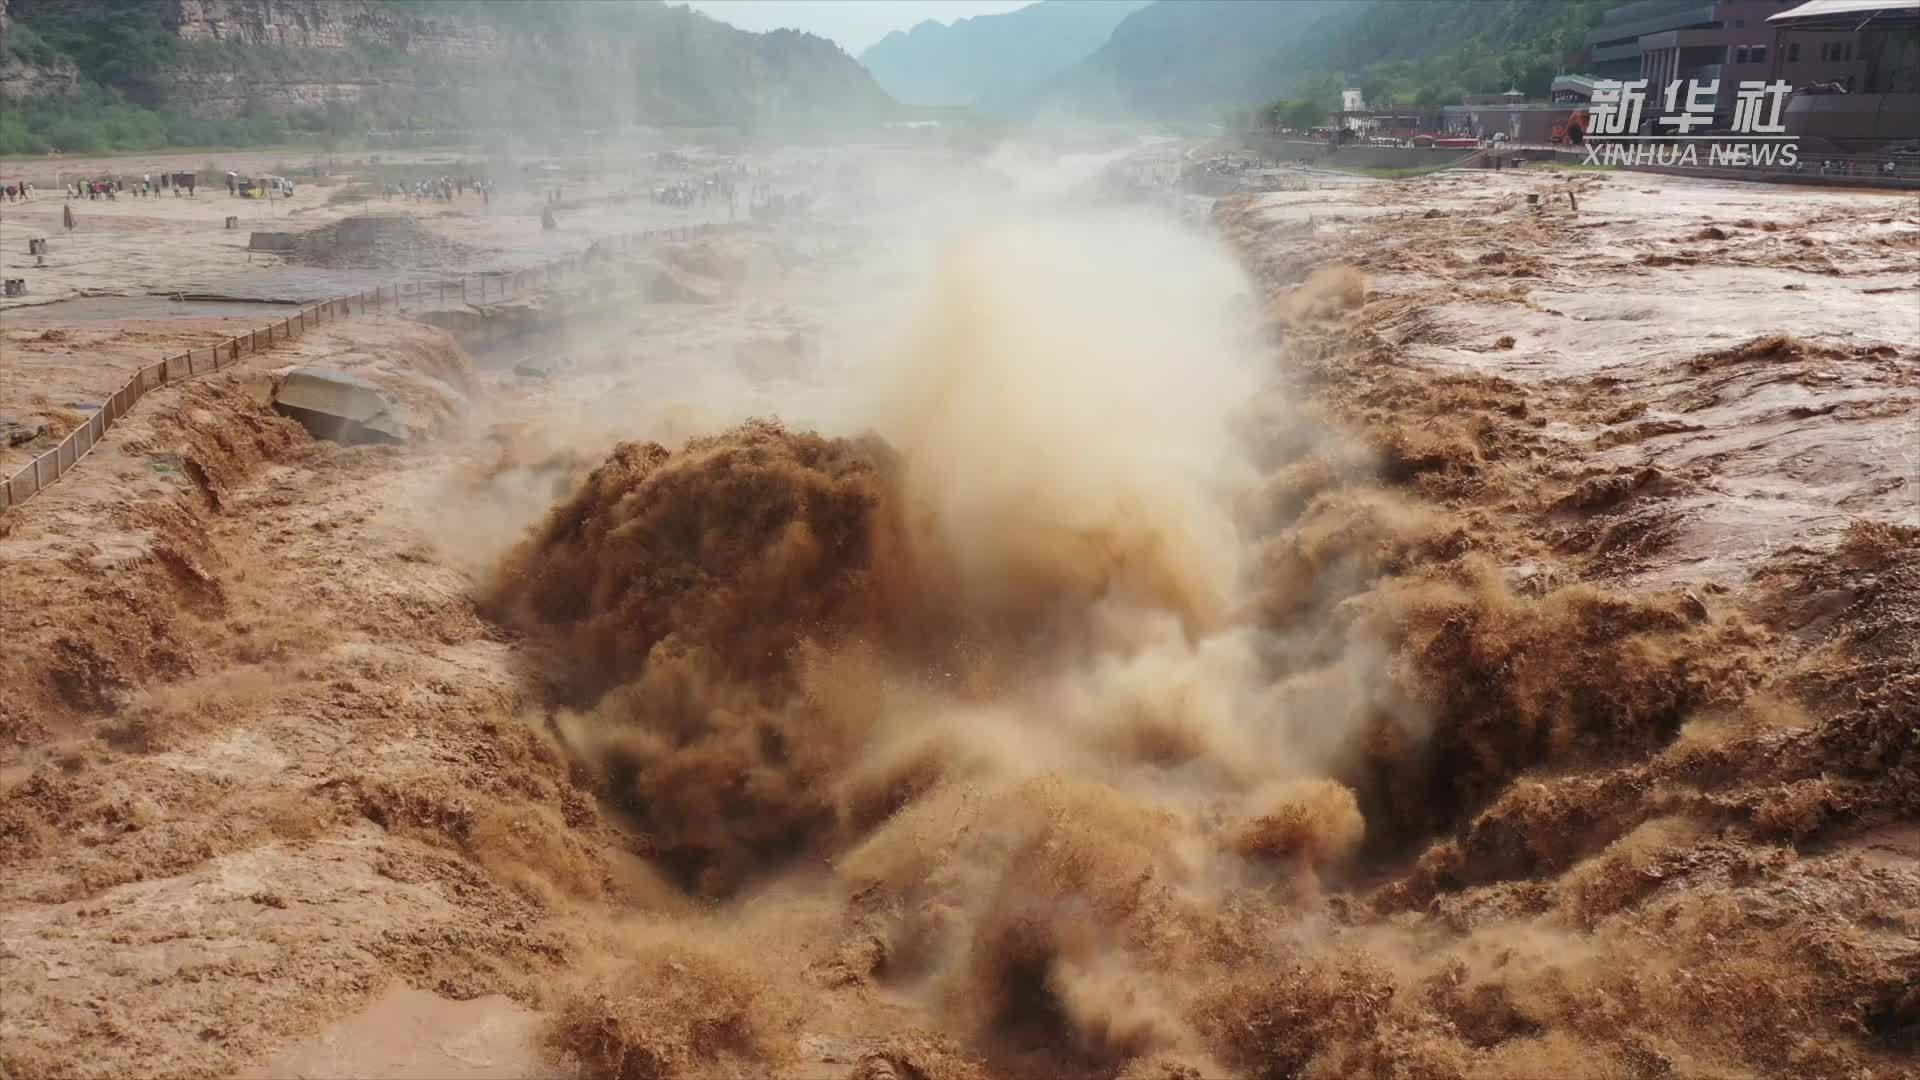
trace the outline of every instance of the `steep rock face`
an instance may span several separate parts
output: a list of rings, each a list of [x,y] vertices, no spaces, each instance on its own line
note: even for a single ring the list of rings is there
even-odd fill
[[[414,57],[437,59],[486,60],[500,54],[499,29],[473,12],[462,15],[431,5],[402,6],[365,0],[175,0],[170,20],[182,41],[217,41],[341,52],[365,43],[377,43]]]
[[[390,90],[391,85],[382,79],[326,80],[308,78],[284,80],[261,79],[246,71],[196,68],[189,66],[168,69],[161,74],[168,101],[199,117],[232,117],[256,107],[281,116],[305,110],[322,110],[334,104],[357,105]]]
[[[167,60],[121,88],[146,105],[175,107],[201,117],[229,117],[255,108],[281,114],[342,108],[359,110],[371,126],[509,125],[607,127],[626,125],[730,124],[779,125],[885,110],[893,104],[864,69],[829,41],[797,32],[749,33],[656,0],[614,4],[555,0],[151,0],[171,41]],[[13,0],[15,20],[60,12],[79,0]]]
[[[48,66],[35,65],[10,58],[0,58],[0,102],[69,93],[77,86],[78,70],[68,61]]]
[[[16,55],[7,48],[12,22],[7,0],[0,0],[0,101],[16,101],[31,97],[69,93],[78,83],[78,69],[69,61],[57,56],[48,56],[38,61]]]

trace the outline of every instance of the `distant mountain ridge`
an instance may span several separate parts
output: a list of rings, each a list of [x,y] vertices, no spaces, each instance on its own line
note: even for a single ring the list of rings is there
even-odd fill
[[[1534,97],[1546,95],[1554,75],[1579,48],[1586,32],[1616,0],[1160,0],[1127,16],[1096,51],[1024,98],[1018,111],[1054,110],[1108,117],[1216,119],[1223,109],[1252,106],[1295,95],[1330,103],[1342,85],[1362,88],[1369,102],[1436,107],[1467,95],[1517,88]]]
[[[1223,108],[1278,96],[1313,69],[1321,68],[1331,47],[1370,4],[1369,0],[1159,0],[1129,15],[1114,28],[1107,41],[1087,58],[1054,78],[1022,103],[1024,109],[1062,109],[1102,116],[1170,117],[1215,114]]]
[[[929,19],[904,32],[895,30],[858,57],[880,86],[899,102],[915,105],[965,105],[1009,99],[1033,90],[1098,50],[1119,23],[1148,4],[1150,0],[1042,0],[1012,12],[961,19],[948,26]]]

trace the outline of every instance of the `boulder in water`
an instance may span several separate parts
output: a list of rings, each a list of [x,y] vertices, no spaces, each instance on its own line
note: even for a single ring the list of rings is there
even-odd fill
[[[283,414],[300,421],[314,436],[348,444],[405,442],[408,433],[389,398],[375,384],[347,372],[329,368],[308,366],[294,369],[286,375],[274,392],[274,408]]]

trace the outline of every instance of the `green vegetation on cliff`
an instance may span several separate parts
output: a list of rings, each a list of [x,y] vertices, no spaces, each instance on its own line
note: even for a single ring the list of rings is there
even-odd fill
[[[256,100],[230,115],[196,116],[183,102],[172,100],[162,76],[173,71],[229,71],[243,76],[318,70],[368,72],[381,54],[400,55],[372,46],[337,53],[230,42],[180,41],[166,21],[164,5],[145,0],[42,0],[25,3],[13,0],[13,15],[0,54],[36,67],[50,67],[64,60],[78,69],[80,80],[72,92],[10,99],[0,114],[0,155],[91,154],[183,147],[249,147],[309,139],[323,143],[366,126],[367,112],[356,109],[306,109],[278,116]]]
[[[1229,112],[1229,125],[1237,130],[1255,126],[1300,130],[1326,123],[1343,87],[1358,87],[1369,108],[1433,110],[1468,96],[1518,89],[1529,98],[1545,97],[1565,58],[1579,49],[1584,33],[1615,0],[1422,0],[1417,5],[1401,0],[1382,0],[1354,13],[1355,22],[1340,32],[1334,52],[1346,77],[1323,70],[1304,77],[1292,89],[1292,96],[1273,100],[1259,108]],[[1414,15],[1436,20],[1431,26]]]
[[[1362,88],[1370,105],[1431,107],[1458,101],[1463,95],[1518,89],[1531,95],[1545,95],[1553,77],[1603,11],[1622,0],[1212,0],[1161,0],[1121,21],[1104,47],[1056,80],[1035,103],[1156,117],[1206,115],[1272,101],[1282,113],[1304,101],[1321,110],[1335,105],[1341,87]],[[1304,118],[1304,105],[1291,117]]]
[[[1344,0],[1296,0],[1274,3],[1233,0],[1161,0],[1129,16],[1116,27],[1106,44],[1087,59],[1055,80],[1034,104],[1044,108],[1063,106],[1095,114],[1164,118],[1216,117],[1223,109],[1277,96],[1308,74],[1330,31],[1347,20],[1351,5]]]
[[[141,0],[95,0],[23,4],[16,0],[12,5],[15,25],[8,37],[26,30],[54,53],[66,57],[77,66],[83,78],[100,86],[121,89],[143,86],[153,73],[173,63],[175,38],[163,19],[162,5]]]
[[[174,147],[240,147],[273,145],[290,141],[297,133],[285,119],[256,109],[231,118],[197,119],[175,110],[156,110],[134,105],[115,93],[91,83],[70,94],[31,98],[9,104],[0,114],[0,155],[40,155],[56,150],[72,154],[127,152]]]
[[[59,60],[62,55],[28,26],[16,24],[8,29],[4,36],[0,38],[0,64],[15,62],[41,67],[51,66]]]
[[[1434,106],[1457,102],[1465,95],[1518,89],[1532,97],[1545,96],[1564,59],[1581,48],[1585,31],[1598,23],[1601,14],[1621,0],[1381,0],[1356,13],[1356,21],[1337,46],[1327,70],[1345,70],[1350,85],[1360,87],[1370,104]]]

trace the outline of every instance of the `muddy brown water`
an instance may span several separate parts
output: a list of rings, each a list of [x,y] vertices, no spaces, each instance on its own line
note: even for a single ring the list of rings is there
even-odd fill
[[[17,610],[47,609],[76,596],[109,596],[97,623],[47,623],[15,614],[24,642],[50,652],[56,633],[93,650],[62,659],[81,689],[119,694],[119,713],[98,728],[114,742],[22,779],[17,799],[31,810],[25,847],[0,878],[7,946],[27,990],[13,1015],[0,1015],[0,1054],[19,1076],[67,1071],[34,1068],[74,1055],[87,1074],[452,1077],[542,1076],[533,1001],[575,1048],[599,1031],[614,1051],[700,1047],[717,1018],[732,1029],[777,1016],[787,996],[805,1000],[792,1028],[770,1022],[746,1053],[714,1061],[711,1075],[1109,1076],[1123,1066],[1052,1049],[1092,1042],[1127,1064],[1127,1076],[1186,1053],[1231,1059],[1164,1075],[1358,1072],[1362,1052],[1412,1070],[1437,1061],[1431,1075],[1551,1076],[1578,1059],[1619,1075],[1651,1075],[1668,1054],[1678,1073],[1902,1076],[1876,1032],[1904,1030],[1895,980],[1912,955],[1913,861],[1899,836],[1875,835],[1876,877],[1780,837],[1894,802],[1900,777],[1862,782],[1836,749],[1897,744],[1905,725],[1870,716],[1844,718],[1816,743],[1792,730],[1728,733],[1654,754],[1692,676],[1732,685],[1737,630],[1694,625],[1692,611],[1726,609],[1730,591],[1656,604],[1628,592],[1509,598],[1489,576],[1472,593],[1384,586],[1367,601],[1409,617],[1432,610],[1452,629],[1432,635],[1418,683],[1444,711],[1447,762],[1468,757],[1469,736],[1517,732],[1487,746],[1496,773],[1458,784],[1448,768],[1369,791],[1380,812],[1362,821],[1333,784],[1248,792],[1248,811],[1317,826],[1291,838],[1282,828],[1227,834],[1215,858],[1277,878],[1195,874],[1211,891],[1166,896],[1138,886],[1174,879],[1185,845],[1156,846],[1156,830],[1189,826],[1138,812],[1152,786],[1073,776],[1057,788],[989,787],[998,797],[981,810],[916,794],[917,810],[843,866],[881,901],[849,904],[800,874],[720,924],[689,918],[667,904],[666,885],[616,861],[631,813],[693,810],[649,831],[649,851],[665,845],[686,864],[708,838],[698,801],[719,785],[690,765],[649,775],[649,808],[597,802],[515,725],[524,652],[497,639],[464,605],[476,573],[564,495],[551,482],[602,460],[615,439],[712,434],[743,413],[829,415],[805,375],[834,385],[840,370],[788,364],[793,334],[839,356],[832,336],[831,279],[807,282],[804,266],[737,303],[651,307],[554,347],[568,377],[500,387],[491,441],[392,455],[314,449],[300,439],[216,471],[218,512],[197,496],[159,503],[136,520],[102,496],[150,479],[149,451],[112,446],[30,509],[0,559]],[[1560,485],[1658,467],[1649,514],[1688,497],[1780,513],[1771,529],[1827,513],[1829,504],[1886,514],[1893,477],[1836,474],[1885,426],[1856,404],[1874,393],[1893,401],[1906,360],[1792,343],[1713,359],[1793,317],[1775,295],[1839,298],[1895,255],[1855,242],[1820,276],[1762,262],[1777,255],[1756,236],[1715,274],[1633,262],[1672,254],[1699,228],[1696,211],[1596,193],[1591,203],[1619,225],[1544,230],[1498,200],[1523,178],[1431,178],[1405,187],[1280,194],[1249,223],[1244,254],[1300,267],[1331,257],[1371,262],[1364,305],[1340,316],[1391,341],[1408,389],[1444,389],[1434,373],[1497,371],[1442,407],[1473,411],[1499,436],[1473,475],[1501,483],[1479,503],[1416,503],[1413,491],[1356,487],[1326,504],[1328,545],[1420,545],[1418,559],[1464,571],[1446,562],[1456,522],[1508,511],[1521,484]],[[803,782],[825,789],[839,778],[890,780],[906,754],[858,770],[824,754],[836,770],[825,784],[784,737],[776,750],[719,732],[705,739],[698,767],[796,778],[764,789],[764,809],[726,825],[734,863],[750,862],[762,822],[813,821],[818,850],[830,850],[827,822]],[[1336,908],[1274,856],[1332,859],[1358,828],[1427,833],[1462,813],[1470,799],[1497,798],[1488,816],[1436,841],[1429,874],[1416,867],[1379,894],[1386,918],[1328,874]],[[736,492],[784,496],[768,439],[699,473],[685,460],[631,501],[619,490],[603,506],[681,510],[683,519],[781,523],[724,501]],[[443,344],[420,326],[352,319],[297,342],[297,356],[418,366]],[[238,422],[195,436],[174,426],[240,414],[210,387],[187,387],[199,409],[145,409],[115,439],[185,442],[220,467]],[[1674,779],[1699,782],[1725,815],[1746,814],[1764,844],[1734,832],[1697,836],[1687,821],[1642,822],[1637,793]],[[1712,565],[1690,561],[1731,530],[1723,519],[1677,521],[1670,546],[1593,569],[1625,584]],[[913,1025],[952,1031],[968,1053],[1033,1041],[1032,1057],[950,1072],[929,1044],[890,1050],[884,1073],[859,1061],[871,1047]],[[892,943],[957,945],[979,961],[942,972],[961,997],[920,999],[887,967]],[[1592,736],[1632,740],[1604,756],[1545,758],[1535,772],[1522,724],[1574,712]],[[1002,769],[991,727],[966,710],[936,713],[982,768]],[[1088,745],[1105,760],[1139,752],[1130,768],[1158,781],[1160,730],[1122,728],[1126,741]],[[135,526],[195,558],[142,567],[106,545]],[[166,684],[147,674],[154,638],[196,658],[195,680]],[[674,911],[659,925],[574,926],[558,913]],[[1389,377],[1362,355],[1329,372],[1332,396]],[[1543,262],[1524,304],[1485,268]],[[1296,529],[1282,549],[1322,580],[1313,530]],[[952,440],[969,453],[949,486],[980,475],[991,439]],[[1186,669],[1169,628],[1149,667],[1069,673]],[[635,593],[632,625],[665,625],[661,600]],[[1489,527],[1468,536],[1575,568]],[[1638,432],[1666,411],[1715,430]],[[1074,453],[1006,454],[1025,474]],[[1619,311],[1668,317],[1580,319],[1609,294]],[[1840,942],[1849,951],[1810,966],[1804,942]],[[1118,373],[1125,340],[1082,351]],[[862,667],[832,668],[822,685],[864,687]],[[643,716],[596,712],[602,731],[638,728]],[[60,547],[83,522],[94,545],[81,559]],[[725,538],[749,556],[772,546],[734,527]],[[759,598],[745,625],[766,625],[784,609]],[[1452,663],[1487,695],[1468,697],[1441,668]],[[1542,644],[1578,640],[1587,659],[1572,663]],[[1755,565],[1729,543],[1714,552],[1731,571]],[[570,552],[581,581],[600,572],[591,551]],[[1019,866],[997,844],[1038,836]],[[1426,417],[1406,404],[1390,419],[1426,431]],[[1767,472],[1796,499],[1759,499]],[[1530,689],[1570,684],[1565,709]],[[588,981],[602,957],[626,980]],[[1816,578],[1833,609],[1853,593]],[[1536,438],[1501,406],[1542,419]],[[738,390],[724,397],[711,387],[739,367]],[[1089,940],[1067,923],[1093,923],[1110,937]],[[914,436],[952,412],[896,427]],[[997,441],[1038,425],[991,425]],[[46,557],[31,579],[19,569],[27,553]],[[872,311],[879,291],[846,290]],[[1098,1042],[1103,1032],[1136,1029],[1131,1039]],[[1854,1018],[1825,1004],[1863,1002]]]
[[[538,1016],[499,994],[458,1002],[416,989],[396,987],[356,1014],[335,1023],[238,1075],[234,1080],[343,1080],[366,1077],[408,1080],[557,1080],[565,1075],[543,1059],[533,1041]]]

